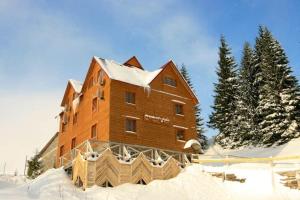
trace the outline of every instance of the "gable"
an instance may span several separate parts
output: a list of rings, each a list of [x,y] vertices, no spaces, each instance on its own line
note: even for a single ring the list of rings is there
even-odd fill
[[[143,67],[142,66],[136,57],[137,56],[134,56],[132,57],[123,64],[124,65],[130,67],[136,67],[143,70]]]
[[[193,100],[195,104],[199,103],[197,96],[195,94],[183,77],[180,72],[177,68],[173,61],[169,61],[169,62],[162,66],[162,69],[160,73],[155,77],[151,83],[151,86],[158,85],[163,85],[163,88],[167,89],[168,88],[169,88],[168,91],[173,91],[179,93],[183,93],[188,96]],[[177,85],[176,87],[168,86],[164,87],[164,81],[163,83],[165,77],[168,77],[175,80]]]
[[[78,81],[71,79],[69,80],[68,81],[67,86],[65,90],[65,91],[61,104],[61,106],[65,106],[67,100],[71,93],[75,93],[79,94],[80,93],[82,88],[82,84]]]

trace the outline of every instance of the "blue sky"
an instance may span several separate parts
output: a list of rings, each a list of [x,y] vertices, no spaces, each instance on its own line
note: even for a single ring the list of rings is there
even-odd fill
[[[216,79],[215,71],[217,64],[217,57],[220,34],[225,35],[235,57],[239,63],[243,42],[248,41],[254,43],[259,25],[266,25],[281,43],[286,51],[295,75],[300,79],[300,1],[276,0],[252,0],[230,1],[212,0],[208,1],[200,0],[196,1],[156,0],[123,1],[93,0],[88,1],[70,0],[61,1],[31,0],[1,0],[0,5],[0,91],[2,95],[0,99],[0,136],[6,140],[0,141],[1,151],[9,148],[10,141],[19,138],[16,144],[25,148],[21,155],[33,153],[35,148],[40,148],[57,129],[57,123],[54,119],[68,79],[72,78],[83,80],[93,55],[113,59],[119,62],[123,62],[133,55],[137,56],[146,70],[155,70],[171,59],[178,64],[185,63],[189,69],[197,94],[200,99],[203,117],[207,120],[213,100],[213,84]],[[214,131],[207,129],[207,135],[213,135]],[[21,164],[11,162],[10,167]]]

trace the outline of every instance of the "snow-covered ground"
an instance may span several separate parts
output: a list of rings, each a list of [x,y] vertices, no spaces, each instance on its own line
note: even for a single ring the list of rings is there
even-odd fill
[[[235,164],[227,166],[217,165],[204,165],[194,164],[186,168],[176,177],[172,179],[164,181],[156,180],[145,186],[141,185],[126,184],[113,188],[103,188],[95,186],[84,191],[73,186],[71,182],[62,169],[55,169],[49,170],[35,180],[29,181],[25,181],[23,177],[4,176],[0,176],[0,200],[29,200],[33,199],[40,200],[60,200],[64,199],[71,200],[77,200],[81,199],[86,200],[119,200],[135,199],[148,200],[153,199],[158,200],[162,199],[183,200],[300,200],[300,190],[290,189],[284,186],[280,182],[280,176],[275,172],[290,169],[300,169],[300,161],[295,161],[292,163],[282,163],[273,167],[269,164],[251,164],[247,163],[241,164]],[[217,146],[208,150],[204,156],[215,157],[222,157],[227,154],[232,155],[250,157],[262,157],[279,156],[298,155],[300,152],[300,139],[292,141],[286,145],[274,148],[260,149],[255,148],[247,149],[243,149],[232,151],[224,150]],[[211,176],[208,172],[218,172],[233,173],[239,178],[246,178],[245,183],[225,181],[223,183],[222,179]]]

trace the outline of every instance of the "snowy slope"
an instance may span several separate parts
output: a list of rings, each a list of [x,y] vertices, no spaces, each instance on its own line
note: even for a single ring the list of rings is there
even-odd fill
[[[105,199],[114,200],[139,199],[143,200],[158,199],[174,199],[187,200],[192,199],[205,200],[209,199],[214,200],[220,199],[225,200],[229,200],[231,199],[229,194],[214,178],[207,174],[201,173],[201,166],[191,166],[185,170],[175,178],[165,181],[154,181],[146,186],[140,185],[126,184],[113,188],[103,188],[95,186],[85,192],[73,186],[71,182],[62,169],[54,169],[50,170],[31,182],[14,188],[0,188],[0,199],[22,200],[37,199],[53,199],[51,200],[62,199],[74,200],[81,199]]]
[[[62,169],[53,169],[49,170],[35,180],[25,182],[23,177],[4,176],[0,176],[0,200],[29,200],[33,199],[38,200],[63,200],[61,199],[76,200],[82,199],[87,200],[125,200],[129,199],[154,200],[166,199],[173,200],[300,200],[300,190],[294,190],[283,186],[280,182],[281,176],[275,172],[292,169],[300,169],[300,161],[277,165],[273,167],[269,164],[262,164],[248,163],[228,165],[201,165],[195,164],[186,168],[176,177],[172,179],[164,181],[156,180],[145,186],[141,185],[126,184],[113,188],[103,188],[96,186],[85,191],[75,187]],[[224,150],[217,146],[211,147],[203,157],[222,157],[227,154],[241,156],[258,157],[299,155],[300,139],[296,139],[285,145],[273,148],[251,148],[236,150]],[[228,174],[234,174],[239,178],[246,178],[245,183],[233,182],[227,181],[223,182],[221,178],[217,178],[210,175],[209,172],[224,172]]]
[[[73,186],[71,182],[62,169],[53,169],[48,171],[33,181],[12,187],[0,187],[0,199],[11,200],[28,200],[32,199],[41,200],[62,200],[60,199],[77,200],[81,199],[90,200],[98,199],[101,200],[125,200],[129,199],[154,200],[166,199],[179,200],[270,200],[300,200],[300,190],[293,190],[286,188],[279,183],[279,176],[274,176],[275,186],[273,188],[272,180],[272,176],[270,172],[269,166],[265,165],[231,166],[230,169],[219,167],[203,166],[195,164],[187,168],[175,178],[164,181],[154,181],[145,186],[141,185],[126,184],[113,188],[103,188],[95,186],[85,191]],[[246,183],[231,182],[227,181],[223,182],[221,179],[213,177],[202,170],[209,171],[220,171],[227,170],[226,172],[234,173],[241,177],[246,179]]]

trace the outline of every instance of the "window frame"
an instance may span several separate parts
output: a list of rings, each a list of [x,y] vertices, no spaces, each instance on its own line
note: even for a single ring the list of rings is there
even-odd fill
[[[95,125],[92,125],[91,130],[91,135],[90,133],[91,139],[96,138],[97,138],[97,131],[98,133],[97,128],[97,124],[93,124]],[[94,131],[95,129],[95,133],[94,135]]]
[[[127,91],[125,93],[125,103],[133,105],[136,105],[136,93],[135,92]],[[134,101],[131,101],[132,100]]]
[[[78,120],[78,112],[75,112],[73,116],[73,124],[77,124]]]
[[[179,116],[184,116],[184,104],[176,103],[174,104],[175,114]],[[179,110],[182,112],[177,112],[178,110],[178,108],[181,108]]]
[[[75,149],[76,145],[76,137],[74,137],[73,139],[72,137],[71,144],[71,150]]]
[[[60,147],[59,154],[61,158],[64,154],[64,145],[61,145]]]
[[[185,142],[186,141],[185,136],[185,131],[187,130],[183,129],[177,128],[176,127],[175,132],[176,141]],[[179,140],[178,135],[180,131],[182,135],[182,139],[180,139]]]
[[[93,113],[98,111],[98,98],[96,97],[95,96],[92,100],[92,113]]]
[[[176,88],[177,86],[177,80],[170,76],[164,76],[163,79],[164,86],[165,85]]]
[[[136,134],[137,132],[137,120],[133,118],[127,118],[129,117],[125,118],[125,132],[127,133],[131,133]],[[130,122],[135,122],[131,124],[130,123]]]

